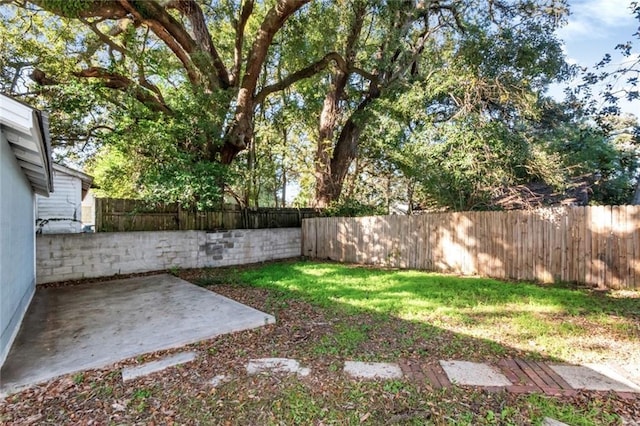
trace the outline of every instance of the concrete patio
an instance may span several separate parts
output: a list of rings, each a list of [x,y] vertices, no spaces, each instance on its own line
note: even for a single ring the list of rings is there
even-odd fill
[[[178,347],[227,333],[258,327],[276,321],[271,316],[170,275],[157,275],[55,288],[38,288],[7,359],[0,372],[0,395],[5,395],[26,387],[66,374],[93,368],[100,368],[124,359],[155,351]]]

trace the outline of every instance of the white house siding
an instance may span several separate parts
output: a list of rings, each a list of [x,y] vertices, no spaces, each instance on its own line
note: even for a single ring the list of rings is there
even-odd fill
[[[82,201],[81,198],[82,183],[80,179],[54,169],[54,176],[53,180],[54,192],[50,194],[48,198],[37,195],[36,220],[39,229],[45,234],[70,233],[77,233],[81,232]]]
[[[86,195],[82,201],[82,221],[84,227],[86,225],[91,226],[95,226],[95,196],[91,190],[89,190]]]
[[[20,167],[2,131],[0,131],[0,366],[7,354],[35,290],[34,204],[35,198],[32,188],[24,173]]]

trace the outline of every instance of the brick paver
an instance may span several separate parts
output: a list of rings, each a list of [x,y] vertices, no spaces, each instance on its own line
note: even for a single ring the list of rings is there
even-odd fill
[[[445,372],[439,364],[424,364],[414,360],[401,360],[399,364],[403,372],[404,376],[414,381],[425,384],[434,389],[438,389],[450,387],[452,385],[448,377]]]
[[[553,396],[574,396],[578,394],[579,390],[572,388],[572,386],[547,364],[543,362],[519,359],[502,359],[494,363],[487,363],[505,376],[512,384],[507,386],[479,386],[490,392],[499,392],[504,390],[514,393],[542,393]],[[416,360],[402,360],[398,363],[405,377],[413,381],[424,384],[433,389],[438,389],[453,386],[445,371],[440,364],[426,364]],[[640,399],[640,392],[627,392],[617,391],[616,394],[622,399]]]

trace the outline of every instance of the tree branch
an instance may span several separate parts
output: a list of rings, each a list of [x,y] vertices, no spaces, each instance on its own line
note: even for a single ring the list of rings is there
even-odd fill
[[[167,105],[163,102],[162,97],[154,96],[150,90],[146,90],[136,84],[130,79],[124,76],[110,72],[104,68],[96,67],[91,67],[72,74],[78,77],[89,78],[97,78],[102,80],[104,87],[120,90],[132,90],[137,100],[144,104],[150,109],[157,112],[162,112],[166,114],[171,114],[172,112]]]
[[[199,5],[193,0],[173,0],[167,4],[167,8],[171,8],[177,10],[182,14],[187,17],[191,25],[195,42],[201,50],[209,55],[216,72],[216,86],[220,86],[227,89],[230,85],[230,80],[228,72],[221,58],[214,45],[206,23],[204,15]],[[201,69],[205,75],[207,74],[204,69]]]
[[[91,67],[80,71],[73,72],[73,76],[84,78],[96,78],[101,80],[104,87],[123,91],[127,90],[131,90],[138,101],[147,106],[150,110],[167,114],[172,114],[171,109],[163,102],[161,97],[154,96],[150,91],[145,89],[126,77],[109,71],[103,68],[97,67]],[[37,70],[42,74],[44,85],[58,84],[52,79],[47,79],[43,71]],[[40,81],[34,80],[40,84]]]
[[[43,86],[55,85],[59,83],[55,80],[50,78],[41,70],[37,68],[34,68],[30,75],[30,78],[39,85]]]
[[[254,100],[255,104],[260,103],[270,94],[284,89],[299,81],[313,76],[326,68],[330,62],[334,62],[341,71],[346,74],[355,73],[360,75],[375,84],[378,76],[356,67],[349,67],[346,61],[336,52],[330,52],[322,58],[306,67],[287,76],[278,82],[271,85],[266,86],[255,96]]]
[[[176,56],[182,63],[190,82],[197,86],[201,84],[201,79],[190,56],[194,49],[195,43],[178,22],[154,2],[150,1],[142,3],[145,12],[144,15],[133,5],[133,1],[125,0],[119,0],[119,2],[124,9],[133,16],[136,21],[144,23],[173,51]]]
[[[303,79],[311,77],[316,74],[325,69],[332,60],[337,64],[339,68],[346,68],[346,63],[342,57],[336,52],[330,52],[319,60],[302,69],[290,74],[278,82],[264,87],[254,98],[256,104],[260,103],[270,94],[282,90]]]
[[[242,59],[242,50],[244,39],[244,31],[248,20],[253,11],[254,0],[246,0],[243,5],[241,10],[240,19],[236,25],[236,33],[234,53],[234,63],[231,75],[231,84],[235,86],[239,81],[239,77]]]
[[[126,56],[130,53],[126,48],[116,43],[108,36],[100,31],[95,23],[88,20],[84,18],[80,17],[79,20],[91,29],[98,37],[102,42],[106,44],[113,49],[121,53]],[[95,49],[91,49],[92,51],[86,52],[92,55],[97,50],[97,46]]]
[[[99,0],[74,2],[74,7],[64,7],[66,2],[58,1],[36,0],[28,0],[32,3],[43,9],[62,17],[73,18],[83,18],[98,17],[110,19],[118,19],[126,17],[127,11],[123,8],[121,4],[111,0]]]
[[[292,14],[311,0],[279,0],[277,4],[269,10],[261,25],[256,38],[252,46],[247,62],[247,69],[242,81],[241,88],[247,90],[252,94],[255,88],[259,74],[274,36],[291,14]]]
[[[238,152],[249,145],[253,137],[253,116],[254,94],[259,76],[274,36],[282,27],[288,18],[311,0],[279,0],[267,13],[260,27],[256,38],[253,43],[248,57],[246,70],[241,82],[236,101],[236,110],[225,139],[225,143],[221,150],[221,161],[225,164],[230,163]]]

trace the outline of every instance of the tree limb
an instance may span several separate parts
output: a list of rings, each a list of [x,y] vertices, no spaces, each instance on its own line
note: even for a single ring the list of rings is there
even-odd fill
[[[80,17],[79,20],[91,29],[98,37],[102,42],[106,44],[113,49],[121,53],[126,56],[130,53],[125,47],[120,45],[116,43],[108,36],[99,30],[95,22],[90,21],[85,18]],[[94,54],[97,49],[97,47],[87,52],[90,56]]]
[[[74,76],[84,78],[97,78],[101,80],[104,87],[123,91],[127,90],[131,90],[138,101],[147,106],[150,110],[167,114],[172,114],[171,109],[163,102],[161,97],[154,96],[151,92],[136,84],[129,78],[109,71],[103,68],[97,67],[92,67],[72,73]]]
[[[171,110],[165,103],[160,93],[156,91],[157,97],[151,91],[156,87],[145,81],[143,85],[146,89],[137,84],[127,77],[111,72],[103,68],[97,67],[91,67],[86,69],[71,73],[75,76],[81,78],[96,78],[101,80],[104,87],[122,91],[131,90],[137,100],[147,106],[150,110],[167,114],[172,114]],[[61,82],[47,76],[45,72],[35,67],[29,77],[40,86],[50,86],[62,84]]]
[[[39,85],[43,86],[55,85],[59,83],[55,80],[50,78],[41,70],[37,68],[34,68],[30,75],[30,78]]]
[[[230,86],[230,80],[228,72],[221,58],[214,45],[206,23],[204,15],[199,5],[193,0],[173,0],[167,4],[167,8],[172,8],[177,10],[189,20],[192,29],[195,42],[201,50],[209,55],[216,72],[217,78],[216,84],[225,89]],[[204,69],[201,69],[206,76]]]
[[[64,7],[64,2],[58,1],[36,0],[28,0],[32,3],[43,9],[62,17],[73,18],[84,18],[97,17],[111,19],[119,19],[127,16],[127,11],[117,2],[110,0],[99,0],[75,2],[75,7]]]
[[[253,43],[247,61],[247,66],[238,93],[234,117],[227,132],[224,145],[221,151],[221,161],[225,164],[230,163],[238,152],[248,146],[253,137],[253,116],[254,94],[259,76],[269,48],[275,35],[282,27],[288,18],[311,0],[279,0],[267,13],[258,31],[256,38]]]
[[[240,19],[235,26],[236,34],[234,52],[234,63],[231,75],[231,84],[235,86],[239,80],[239,77],[242,60],[242,51],[244,39],[244,31],[248,20],[253,11],[254,0],[246,0],[243,5],[241,10]]]
[[[259,74],[274,36],[280,29],[288,18],[292,14],[311,0],[279,0],[277,4],[269,10],[261,25],[256,38],[253,44],[247,59],[247,68],[240,88],[247,90],[252,94],[255,89]]]
[[[144,23],[173,51],[177,58],[181,61],[186,72],[189,80],[192,84],[197,86],[201,84],[201,79],[191,58],[190,54],[194,51],[195,43],[178,22],[154,2],[150,1],[142,3],[145,13],[143,14],[133,5],[134,1],[124,0],[118,0],[122,7],[133,16],[136,21]]]
[[[375,84],[378,76],[356,67],[349,67],[345,59],[336,52],[330,52],[322,58],[306,67],[287,76],[278,82],[271,85],[266,86],[255,96],[254,100],[255,104],[260,103],[270,94],[284,89],[299,81],[313,76],[326,68],[330,62],[334,62],[341,71],[346,74],[355,73],[360,75]]]

